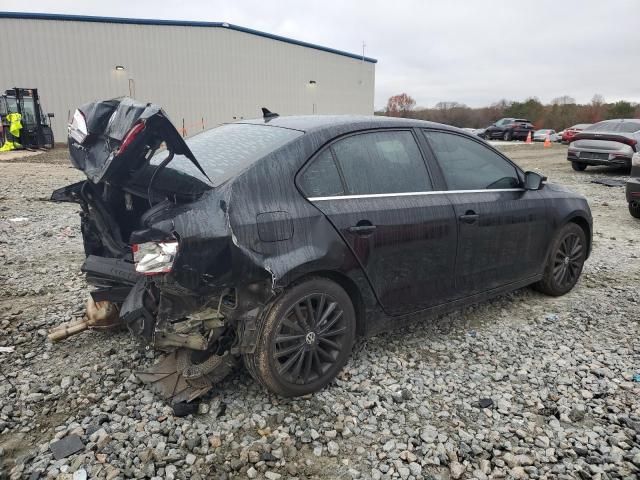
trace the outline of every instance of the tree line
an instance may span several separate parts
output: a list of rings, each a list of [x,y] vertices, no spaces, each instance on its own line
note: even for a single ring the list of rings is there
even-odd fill
[[[389,97],[386,108],[375,114],[412,118],[437,122],[460,127],[483,128],[504,117],[523,118],[532,121],[536,129],[549,128],[559,131],[578,123],[595,123],[605,119],[620,118],[640,118],[640,104],[622,100],[608,104],[601,95],[596,94],[588,104],[578,104],[572,97],[564,96],[553,99],[550,104],[543,104],[537,97],[531,97],[522,102],[503,100],[486,107],[472,108],[457,102],[439,102],[432,108],[417,107],[414,99],[405,93]]]

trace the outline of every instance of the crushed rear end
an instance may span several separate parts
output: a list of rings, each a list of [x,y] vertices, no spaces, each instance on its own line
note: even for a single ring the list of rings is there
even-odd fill
[[[77,110],[70,125],[69,148],[73,165],[85,173],[88,179],[53,191],[52,200],[78,203],[86,258],[82,268],[92,287],[86,315],[82,322],[61,326],[50,333],[51,340],[59,340],[89,328],[126,328],[143,342],[146,348],[161,351],[166,355],[149,370],[137,375],[171,403],[190,401],[205,393],[234,367],[242,350],[239,336],[255,326],[255,317],[271,294],[271,276],[263,269],[253,267],[235,241],[229,218],[230,187],[227,183],[215,187],[162,109],[152,104],[142,104],[126,98],[86,104]]]

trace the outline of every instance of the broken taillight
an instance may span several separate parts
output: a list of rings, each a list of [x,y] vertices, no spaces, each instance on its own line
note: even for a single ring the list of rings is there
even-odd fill
[[[166,241],[164,242],[148,242],[132,245],[133,257],[135,264],[135,270],[139,273],[146,275],[151,275],[171,272],[174,260],[178,250],[178,241]]]
[[[145,124],[141,121],[133,126],[127,133],[122,142],[118,150],[117,154],[119,155],[123,153],[128,147],[145,128]]]
[[[85,118],[83,113],[79,110],[75,110],[75,111],[70,124],[68,126],[68,132],[70,137],[74,139],[77,143],[82,144],[88,135],[88,131]]]

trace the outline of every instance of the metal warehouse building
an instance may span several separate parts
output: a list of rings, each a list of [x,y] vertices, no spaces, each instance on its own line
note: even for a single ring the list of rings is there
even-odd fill
[[[224,23],[135,19],[0,12],[0,43],[3,47],[3,61],[0,70],[0,91],[15,87],[38,88],[44,110],[55,114],[52,124],[57,141],[66,141],[66,124],[76,106],[90,101],[127,95],[162,105],[179,130],[184,122],[187,137],[205,128],[238,119],[258,117],[263,106],[282,115],[301,114],[373,114],[375,67],[374,59]]]

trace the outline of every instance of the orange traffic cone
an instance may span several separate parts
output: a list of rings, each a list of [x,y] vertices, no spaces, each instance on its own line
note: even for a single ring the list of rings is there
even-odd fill
[[[532,142],[532,136],[531,131],[529,131],[525,142],[527,144],[531,144]]]
[[[552,147],[551,146],[550,136],[547,132],[547,134],[545,138],[544,144],[544,148]]]

